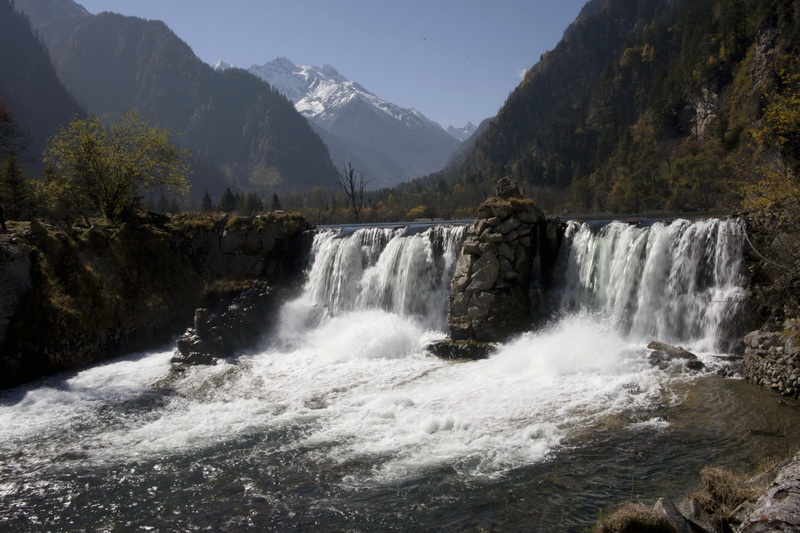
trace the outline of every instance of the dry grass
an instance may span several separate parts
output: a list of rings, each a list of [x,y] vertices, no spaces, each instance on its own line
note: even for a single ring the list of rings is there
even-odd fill
[[[663,514],[649,507],[639,504],[627,504],[609,516],[603,519],[595,526],[595,533],[675,533],[675,529]]]
[[[710,514],[712,518],[718,521],[726,520],[735,509],[744,502],[754,500],[758,497],[759,491],[751,485],[747,476],[736,474],[726,469],[715,467],[705,467],[701,471],[702,490],[695,497],[706,512]]]

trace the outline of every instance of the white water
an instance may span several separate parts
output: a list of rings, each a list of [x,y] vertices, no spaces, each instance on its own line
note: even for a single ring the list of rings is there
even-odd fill
[[[583,226],[570,226],[566,273],[568,282],[560,296],[568,312],[548,328],[513,338],[488,359],[467,363],[444,362],[425,352],[428,342],[443,337],[448,287],[464,228],[436,228],[417,234],[394,229],[364,229],[340,238],[332,231],[317,234],[313,247],[314,259],[303,293],[284,306],[279,328],[266,336],[261,350],[212,367],[196,367],[155,390],[149,386],[166,375],[170,353],[143,354],[9,393],[0,404],[0,457],[8,458],[0,473],[0,498],[24,492],[38,476],[81,468],[109,468],[140,457],[155,471],[183,456],[251,440],[250,452],[278,458],[288,454],[312,471],[341,471],[341,490],[378,486],[421,477],[446,467],[463,479],[496,479],[514,469],[538,463],[567,447],[586,440],[598,429],[622,424],[622,431],[667,431],[669,424],[649,413],[674,401],[664,386],[689,376],[668,374],[649,365],[644,344],[652,334],[662,340],[713,348],[732,308],[727,302],[738,294],[741,228],[734,222],[680,222],[643,229],[614,224],[596,236]],[[276,476],[294,466],[278,464]]]
[[[566,263],[565,285],[561,293],[560,307],[564,313],[579,310],[597,310],[608,316],[628,338],[644,342],[655,339],[669,343],[683,343],[692,350],[710,352],[724,350],[728,340],[726,336],[745,296],[742,262],[743,222],[734,220],[709,219],[702,221],[677,220],[669,224],[658,222],[650,227],[642,228],[619,222],[610,223],[595,234],[587,224],[569,223],[565,239],[569,251]]]

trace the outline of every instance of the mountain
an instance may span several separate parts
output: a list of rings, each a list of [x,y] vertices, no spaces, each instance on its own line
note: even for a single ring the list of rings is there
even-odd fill
[[[273,190],[294,190],[335,184],[337,175],[325,145],[287,99],[257,77],[236,68],[217,71],[196,57],[188,45],[176,36],[164,23],[105,12],[95,15],[80,12],[72,0],[17,0],[17,6],[30,14],[36,27],[40,28],[59,76],[69,90],[95,115],[120,114],[131,107],[152,118],[160,126],[170,128],[182,144],[192,151],[198,163],[193,177],[193,192],[200,196],[206,188],[215,195],[227,186],[244,191],[255,190],[263,194]]]
[[[214,70],[221,71],[227,70],[233,68],[237,68],[236,66],[225,62],[221,60],[220,60],[213,66]]]
[[[472,126],[473,131],[462,143],[458,150],[452,154],[448,166],[456,168],[460,165],[464,164],[468,159],[476,144],[483,133],[487,130],[492,119],[484,119],[477,128],[469,122],[463,131],[470,129],[469,126]]]
[[[46,140],[75,117],[82,117],[86,113],[64,87],[52,66],[47,50],[36,37],[26,16],[16,10],[8,0],[0,0],[0,96],[13,116],[28,144],[27,156],[38,161]]]
[[[639,212],[647,210],[737,210],[742,186],[778,163],[789,167],[800,158],[800,143],[778,131],[783,127],[766,113],[782,102],[800,101],[800,0],[590,0],[554,49],[543,54],[511,94],[462,162],[410,186],[408,205],[421,205],[420,188],[426,188],[427,203],[449,209],[480,200],[501,176],[514,178],[547,209],[558,212]],[[779,135],[771,144],[765,142],[764,128],[769,118]],[[795,120],[788,109],[780,118],[787,124]],[[403,190],[392,192],[398,203]]]
[[[440,125],[424,116],[417,110],[404,108],[383,100],[360,85],[346,78],[330,65],[312,67],[296,65],[286,58],[278,58],[263,65],[254,65],[247,70],[264,80],[292,101],[299,112],[317,126],[316,130],[327,144],[333,160],[339,166],[347,160],[373,180],[371,187],[387,186],[443,169],[453,152],[459,147],[459,141],[447,133]]]
[[[800,136],[797,129],[800,97],[800,0],[590,0],[553,50],[542,54],[482,133],[474,135],[474,145],[467,154],[458,153],[449,168],[378,195],[373,201],[395,211],[429,206],[442,216],[464,216],[492,190],[500,177],[511,177],[551,213],[675,211],[741,211],[741,201],[764,176],[791,176],[794,168],[800,173]]]
[[[464,127],[458,128],[451,125],[446,130],[450,135],[462,142],[466,140],[473,135],[478,128],[472,122],[468,122]]]

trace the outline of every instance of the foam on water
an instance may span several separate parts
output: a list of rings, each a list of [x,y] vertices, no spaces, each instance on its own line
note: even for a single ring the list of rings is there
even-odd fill
[[[558,305],[564,313],[586,308],[599,311],[610,318],[627,337],[643,341],[655,339],[670,343],[684,343],[692,350],[704,352],[725,351],[729,340],[730,328],[744,298],[743,242],[745,229],[742,220],[709,219],[700,221],[677,220],[670,223],[658,222],[646,228],[620,222],[611,223],[596,232],[587,224],[570,223],[565,236],[564,281]]]
[[[172,350],[150,354],[137,354],[81,371],[72,375],[55,377],[44,381],[42,385],[6,392],[0,405],[0,443],[10,440],[20,440],[37,433],[50,431],[54,427],[64,431],[71,425],[84,423],[89,413],[136,398],[148,390],[148,386],[162,376],[172,354]]]
[[[309,449],[320,463],[346,464],[355,460],[372,466],[348,478],[352,484],[394,481],[444,466],[472,476],[495,476],[510,468],[542,460],[564,441],[596,424],[603,417],[620,411],[644,408],[657,399],[664,375],[645,365],[642,351],[632,348],[610,328],[590,316],[572,316],[544,332],[528,334],[508,344],[490,359],[463,365],[445,362],[424,353],[424,344],[442,334],[423,330],[417,322],[378,310],[345,314],[308,329],[300,345],[284,350],[274,348],[240,359],[239,363],[189,369],[167,402],[147,411],[127,413],[123,421],[103,418],[104,408],[110,403],[122,404],[152,393],[148,386],[162,375],[168,354],[156,354],[137,362],[127,361],[86,370],[56,386],[31,389],[18,404],[0,406],[0,419],[4,424],[2,447],[14,447],[8,438],[45,442],[62,453],[80,451],[81,461],[101,462],[179,453],[256,433],[283,430],[294,437],[260,444],[267,447]],[[63,433],[64,423],[77,425],[74,431]]]
[[[644,285],[670,287],[671,279],[685,279],[678,264],[665,271],[668,238],[666,228],[647,233],[614,227],[616,245],[597,243],[598,237],[574,226],[571,235],[571,269],[571,311],[549,327],[513,338],[488,359],[458,364],[437,359],[424,351],[428,342],[442,337],[445,297],[462,231],[458,227],[437,236],[431,231],[409,234],[396,230],[361,230],[341,239],[332,232],[319,234],[314,244],[315,258],[304,293],[284,307],[279,328],[266,339],[262,351],[211,367],[194,367],[155,391],[149,386],[167,373],[169,353],[159,353],[99,366],[34,387],[7,393],[0,405],[0,455],[13,456],[23,449],[47,468],[68,468],[69,462],[101,464],[134,458],[165,458],[252,437],[263,453],[292,451],[317,468],[345,468],[344,483],[355,487],[408,480],[443,467],[467,477],[496,477],[515,468],[545,460],[557,450],[586,438],[609,419],[623,414],[632,429],[663,426],[646,413],[664,402],[664,385],[679,378],[648,365],[642,335],[629,333],[637,319],[615,310],[653,308],[660,298]],[[652,274],[629,274],[634,262],[613,259],[623,251]],[[620,279],[638,286],[637,291],[622,291],[614,281]],[[723,268],[708,276],[726,283]],[[682,290],[675,284],[672,297],[679,298]],[[682,237],[688,228],[670,230]],[[72,460],[52,461],[66,453]]]

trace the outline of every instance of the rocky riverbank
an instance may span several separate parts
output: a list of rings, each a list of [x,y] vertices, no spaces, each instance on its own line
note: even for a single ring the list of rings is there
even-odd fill
[[[780,328],[772,329],[765,328],[753,331],[747,334],[744,339],[745,347],[743,365],[743,374],[750,381],[782,395],[795,398],[800,398],[800,333],[800,321],[796,319],[786,319]]]
[[[8,387],[68,369],[93,363],[127,352],[152,348],[164,344],[191,324],[196,308],[225,307],[234,296],[253,286],[254,281],[285,285],[302,272],[302,263],[306,258],[304,233],[310,226],[301,216],[287,213],[276,213],[255,217],[140,216],[117,226],[98,224],[88,228],[50,227],[36,222],[12,225],[0,240],[0,387]]]
[[[800,452],[794,456],[753,477],[745,478],[717,468],[705,468],[701,474],[703,486],[698,492],[677,504],[661,497],[652,508],[639,504],[629,504],[598,523],[596,531],[600,533],[617,533],[637,531],[657,531],[687,533],[724,533],[728,532],[745,533],[791,532],[800,531]]]

